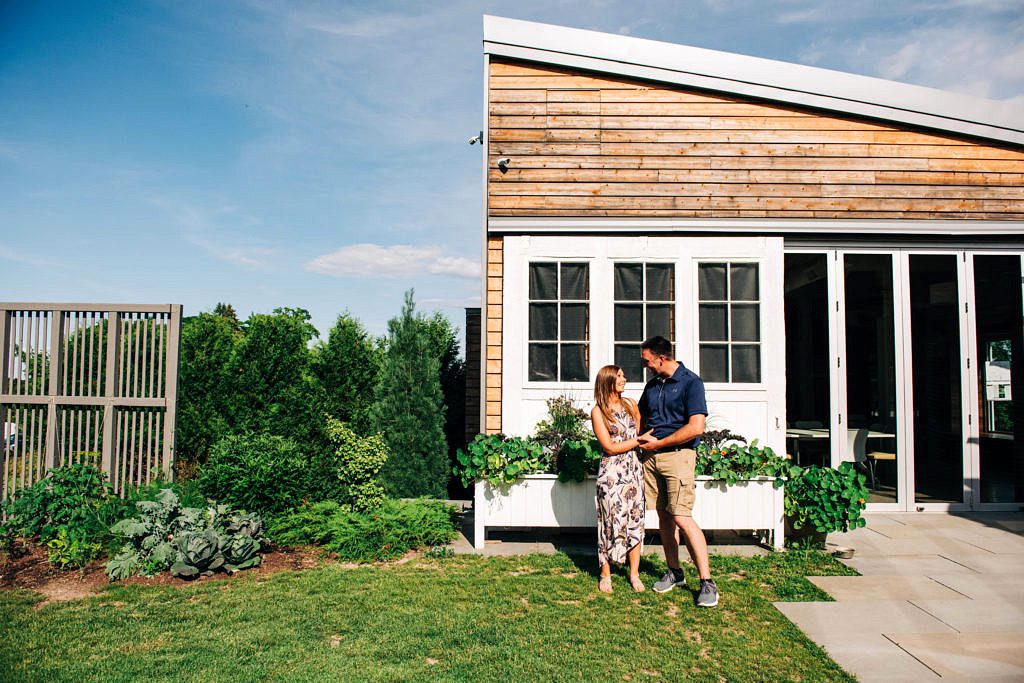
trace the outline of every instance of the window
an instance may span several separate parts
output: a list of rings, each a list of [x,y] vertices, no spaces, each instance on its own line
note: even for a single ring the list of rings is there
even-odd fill
[[[755,263],[731,263],[699,263],[698,268],[699,343],[700,372],[702,379],[706,382],[757,383],[761,381],[759,280],[759,266]]]
[[[640,346],[644,339],[657,335],[663,336],[674,342],[675,319],[674,314],[674,263],[619,263],[614,265],[614,363],[622,368],[629,381],[643,381],[644,372],[640,356]]]
[[[582,263],[546,262],[529,264],[528,380],[535,381],[585,382],[589,380],[589,264]]]

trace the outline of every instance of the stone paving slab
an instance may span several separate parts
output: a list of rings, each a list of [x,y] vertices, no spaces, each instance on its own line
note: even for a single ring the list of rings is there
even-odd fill
[[[980,549],[997,554],[1013,554],[1020,555],[1024,554],[1024,537],[1001,530],[987,528],[980,532],[963,536],[961,540]],[[1017,559],[1022,562],[1022,557]]]
[[[851,635],[835,634],[814,639],[817,644],[824,648],[831,658],[846,671],[853,674],[863,683],[917,683],[923,681],[941,681],[940,677],[933,671],[880,633]]]
[[[900,539],[894,539],[878,535],[874,538],[864,538],[859,541],[849,540],[850,547],[854,547],[859,555],[895,557],[908,556],[974,554],[988,551],[970,542],[956,538],[934,535],[924,538],[920,531],[916,531],[914,536]]]
[[[1024,596],[1018,596],[1015,600],[998,598],[988,599],[960,599],[913,599],[913,604],[959,632],[964,633],[1007,632],[1024,632]]]
[[[945,557],[936,555],[912,555],[893,557],[870,557],[856,556],[849,560],[840,560],[845,564],[863,575],[925,575],[966,573],[975,576],[979,575],[977,570],[953,561]]]
[[[978,680],[1024,680],[1024,632],[1011,633],[923,634],[887,634],[888,638],[943,677],[948,678],[964,678]]]
[[[994,573],[1008,573],[1015,570],[1020,571],[1024,563],[1020,555],[1010,554],[995,554],[981,551],[970,553],[942,553],[941,557],[956,564],[968,567],[979,573],[985,574]]]
[[[823,590],[838,602],[872,600],[944,600],[948,601],[967,600],[966,596],[926,576],[836,576],[806,577],[814,584]]]
[[[1024,596],[1024,572],[1018,570],[1000,573],[990,573],[983,575],[967,575],[962,573],[950,574],[938,574],[930,575],[932,579],[952,589],[973,599],[981,600],[990,599],[1014,601]]]
[[[926,612],[906,601],[874,600],[843,602],[812,602],[774,603],[776,607],[800,628],[817,642],[819,637],[825,638],[840,634],[847,637],[855,635],[878,634],[884,630],[902,633],[953,633],[953,629]]]

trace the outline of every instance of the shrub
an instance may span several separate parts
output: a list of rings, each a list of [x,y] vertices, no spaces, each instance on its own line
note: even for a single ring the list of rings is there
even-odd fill
[[[138,515],[118,523],[110,530],[124,541],[119,553],[107,563],[107,574],[113,580],[122,579],[137,573],[148,576],[170,569],[171,573],[182,578],[190,578],[222,569],[232,572],[258,565],[263,527],[260,516],[233,511],[227,505],[213,505],[203,508],[182,507],[179,498],[171,488],[163,488],[154,500],[137,502]]]
[[[867,488],[865,475],[858,472],[850,462],[842,462],[838,468],[822,467],[792,468],[790,479],[786,482],[785,513],[794,529],[810,528],[822,533],[829,533],[863,527],[866,523],[861,514],[865,508],[869,492]]]
[[[337,500],[345,510],[366,511],[377,507],[384,501],[384,491],[378,479],[379,473],[389,456],[387,444],[380,435],[362,437],[356,433],[345,423],[328,418],[326,430],[332,449],[326,454],[317,458],[310,469],[309,500]]]
[[[198,478],[199,490],[206,496],[235,508],[266,513],[280,512],[298,506],[308,493],[308,461],[302,455],[296,443],[283,437],[260,435],[227,436],[215,444]]]
[[[375,511],[363,513],[343,511],[335,502],[323,502],[296,511],[279,519],[270,529],[270,536],[277,543],[285,545],[315,544],[336,555],[339,559],[356,562],[383,561],[396,558],[415,548],[447,545],[456,537],[455,523],[457,512],[453,507],[437,501],[417,500],[388,500]]]
[[[93,560],[100,556],[103,548],[102,544],[90,539],[83,531],[69,531],[65,528],[60,528],[55,538],[49,540],[46,544],[48,551],[48,560],[50,564],[62,570],[70,568],[84,568]]]
[[[45,478],[28,487],[15,491],[11,498],[1,506],[8,519],[5,525],[10,532],[28,539],[38,538],[44,544],[58,537],[58,533],[63,530],[66,538],[88,539],[102,534],[105,529],[97,514],[111,496],[111,488],[104,474],[94,466],[86,464],[74,464],[51,469]]]
[[[463,485],[468,487],[477,480],[483,479],[494,485],[509,484],[526,474],[544,471],[543,451],[540,445],[534,441],[517,437],[506,437],[500,434],[494,435],[478,434],[467,446],[465,451],[460,449],[457,454],[458,466],[453,469],[453,474],[460,477]]]

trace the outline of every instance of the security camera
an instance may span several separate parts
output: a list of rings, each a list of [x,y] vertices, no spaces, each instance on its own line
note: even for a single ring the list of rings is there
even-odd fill
[[[503,172],[505,172],[510,164],[511,161],[510,158],[498,158],[497,161],[497,165],[499,169]]]
[[[482,143],[482,139],[483,135],[482,130],[480,133],[472,137],[467,141],[470,146],[477,143]]]

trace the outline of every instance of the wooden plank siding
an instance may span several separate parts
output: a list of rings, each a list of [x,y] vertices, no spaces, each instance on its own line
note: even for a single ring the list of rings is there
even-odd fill
[[[486,274],[487,282],[487,296],[483,336],[485,352],[484,360],[486,369],[485,386],[485,416],[484,433],[495,434],[502,432],[501,408],[502,364],[501,336],[502,332],[503,242],[503,237],[488,237]]]
[[[490,216],[610,216],[814,218],[875,218],[1024,220],[1024,148],[902,128],[895,125],[617,77],[597,75],[559,67],[491,59],[489,79],[489,165],[488,204]],[[499,171],[496,161],[503,156],[512,160],[506,173]]]

